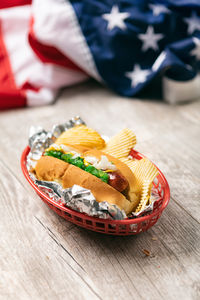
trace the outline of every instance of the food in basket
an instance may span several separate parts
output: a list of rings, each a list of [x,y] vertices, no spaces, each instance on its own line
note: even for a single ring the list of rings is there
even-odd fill
[[[100,135],[95,130],[91,129],[84,125],[80,125],[63,132],[53,144],[45,150],[42,156],[38,161],[33,171],[39,180],[52,181],[60,183],[64,189],[77,185],[90,190],[98,202],[106,202],[116,205],[128,215],[132,212],[138,212],[145,208],[146,205],[150,204],[150,198],[152,183],[158,172],[155,166],[149,160],[145,158],[138,161],[135,161],[129,157],[130,150],[136,145],[136,136],[130,129],[123,129],[120,133],[113,137],[106,143]]]
[[[56,142],[58,145],[67,144],[69,143],[73,145],[81,145],[90,148],[102,149],[105,145],[105,141],[104,140],[98,132],[84,125],[80,125],[71,128],[66,131],[63,132],[59,137]]]

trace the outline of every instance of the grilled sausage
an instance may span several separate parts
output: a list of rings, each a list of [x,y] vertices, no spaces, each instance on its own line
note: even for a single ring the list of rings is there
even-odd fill
[[[109,174],[109,179],[108,184],[112,186],[114,188],[120,192],[124,191],[128,186],[128,182],[126,178],[124,177],[120,171],[115,171],[107,173]]]

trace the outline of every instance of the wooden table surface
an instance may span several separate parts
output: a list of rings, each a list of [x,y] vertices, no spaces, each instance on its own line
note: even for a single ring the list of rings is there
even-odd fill
[[[177,106],[171,106],[161,101],[130,99],[120,97],[92,82],[65,90],[53,106],[22,109],[0,112],[0,134],[1,138],[0,157],[0,299],[140,299],[200,299],[200,101],[193,102]],[[165,174],[171,188],[171,200],[157,224],[147,232],[134,236],[121,237],[107,236],[83,229],[62,219],[43,203],[26,181],[20,169],[20,156],[27,143],[29,129],[31,125],[40,125],[49,131],[53,124],[63,122],[76,115],[80,115],[88,125],[109,136],[113,135],[123,128],[128,127],[136,133],[138,140],[136,149],[149,157]],[[143,249],[150,251],[150,257],[144,254]]]

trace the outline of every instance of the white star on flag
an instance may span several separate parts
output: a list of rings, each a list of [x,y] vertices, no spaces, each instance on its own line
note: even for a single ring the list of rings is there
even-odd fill
[[[195,30],[199,30],[200,32],[200,17],[197,16],[196,12],[193,11],[190,18],[184,18],[184,21],[187,23],[188,27],[188,34],[192,34]]]
[[[158,5],[154,4],[150,4],[149,6],[152,10],[153,11],[153,15],[157,16],[161,14],[162,13],[166,13],[168,14],[172,12],[166,7],[167,6],[156,4]]]
[[[189,53],[194,56],[195,56],[197,60],[200,60],[200,39],[199,39],[195,37],[194,36],[193,41],[195,45],[195,48]]]
[[[138,34],[139,39],[143,42],[142,49],[142,51],[146,51],[150,48],[154,50],[158,50],[159,49],[158,45],[158,41],[164,37],[164,35],[162,34],[156,34],[154,31],[153,26],[149,25],[145,34]]]
[[[126,19],[130,16],[130,14],[126,12],[122,13],[123,12],[119,12],[119,9],[117,5],[114,5],[112,8],[110,13],[107,13],[102,15],[103,19],[104,19],[108,22],[107,27],[108,30],[112,30],[113,28],[117,27],[123,30],[126,29],[126,25],[124,21]]]
[[[137,63],[134,67],[133,71],[129,72],[126,72],[125,75],[127,77],[131,80],[131,87],[135,87],[136,86],[140,83],[142,83],[146,81],[147,76],[151,73],[150,71],[146,69],[147,70],[142,70],[138,64]]]

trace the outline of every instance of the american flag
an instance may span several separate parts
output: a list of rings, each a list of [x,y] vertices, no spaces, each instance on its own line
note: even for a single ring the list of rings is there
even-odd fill
[[[117,93],[124,96],[133,97],[160,78],[160,83],[164,99],[171,103],[194,99],[200,97],[200,78],[198,74],[200,67],[200,0],[165,0],[161,1],[135,0],[122,0],[116,1],[106,0],[11,0],[0,0],[0,108],[41,105],[52,103],[61,87],[72,85],[92,77]]]

